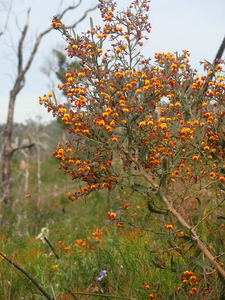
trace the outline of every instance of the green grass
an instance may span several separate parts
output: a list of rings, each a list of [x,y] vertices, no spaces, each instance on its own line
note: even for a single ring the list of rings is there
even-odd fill
[[[42,185],[41,195],[37,194],[36,178],[37,166],[34,162],[30,169],[30,197],[26,197],[20,192],[21,184],[13,182],[14,197],[16,200],[12,210],[8,210],[3,207],[1,213],[4,213],[4,222],[0,232],[0,249],[6,256],[17,264],[33,277],[46,292],[57,300],[74,298],[69,291],[75,294],[77,299],[107,299],[98,294],[102,291],[110,299],[116,296],[120,299],[151,299],[155,294],[156,299],[193,299],[183,287],[181,292],[176,291],[181,284],[180,274],[188,269],[201,275],[201,269],[196,268],[175,250],[167,251],[168,243],[179,243],[175,240],[175,236],[165,229],[166,219],[158,215],[154,215],[148,211],[144,199],[139,196],[123,190],[107,192],[96,192],[83,199],[72,203],[67,199],[65,187],[74,183],[59,172],[57,162],[51,158],[42,163]],[[8,299],[12,300],[25,299],[39,300],[45,298],[29,279],[6,261],[0,258],[0,299]],[[50,230],[48,239],[60,259],[56,257],[46,242],[42,242],[36,238],[44,226]],[[124,226],[118,228],[115,221],[107,222],[107,211],[114,212],[119,210],[118,217]],[[221,291],[221,285],[212,273],[215,288],[206,299],[219,299],[214,290]],[[200,281],[201,289],[212,288],[209,282]],[[107,275],[100,281],[96,280],[102,270],[107,270]],[[37,196],[41,196],[41,206],[37,207]],[[123,208],[126,204],[129,208]],[[189,250],[188,255],[192,254]]]

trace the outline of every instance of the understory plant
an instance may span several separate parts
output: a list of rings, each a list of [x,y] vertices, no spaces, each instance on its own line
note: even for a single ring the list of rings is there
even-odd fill
[[[116,2],[99,0],[99,7],[103,22],[103,26],[94,26],[91,19],[91,28],[79,36],[65,29],[64,25],[54,16],[52,26],[62,34],[67,43],[67,53],[70,58],[80,61],[81,69],[72,68],[67,70],[58,86],[66,95],[71,106],[59,104],[50,92],[39,99],[40,104],[44,104],[49,112],[62,120],[71,136],[67,141],[59,142],[53,154],[59,161],[62,172],[76,182],[76,189],[68,192],[68,198],[72,201],[79,201],[79,197],[91,202],[91,194],[105,190],[110,193],[115,190],[126,191],[129,200],[119,212],[112,209],[112,203],[107,213],[108,222],[118,227],[134,226],[137,230],[154,232],[163,241],[159,248],[147,250],[157,254],[153,262],[156,267],[168,269],[180,276],[181,284],[171,297],[175,299],[188,299],[194,296],[203,299],[205,294],[212,288],[212,280],[221,280],[221,286],[225,281],[223,236],[224,232],[225,168],[225,88],[222,61],[217,61],[213,64],[203,61],[204,75],[200,75],[190,67],[189,52],[185,50],[181,53],[156,53],[153,59],[144,57],[140,50],[152,29],[148,20],[149,0],[134,1],[125,11],[116,12]],[[139,221],[135,223],[128,211],[133,201],[145,204],[152,218],[144,219],[146,214],[142,214]],[[153,299],[158,295],[153,293],[148,296]],[[148,290],[148,283],[144,283],[144,290]]]

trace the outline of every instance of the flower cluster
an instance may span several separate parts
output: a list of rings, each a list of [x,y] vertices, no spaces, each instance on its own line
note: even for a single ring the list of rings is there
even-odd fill
[[[221,61],[215,68],[205,62],[204,67],[207,73],[212,75],[209,80],[207,75],[197,76],[197,72],[190,67],[189,52],[185,50],[179,55],[170,53],[155,53],[155,63],[150,65],[150,59],[135,55],[136,48],[141,46],[151,29],[148,19],[149,1],[133,1],[127,10],[117,14],[115,2],[100,1],[99,7],[104,23],[103,27],[95,26],[79,37],[72,37],[58,22],[57,18],[53,19],[53,26],[65,36],[68,44],[67,50],[68,56],[78,58],[81,63],[81,70],[72,68],[66,72],[62,82],[57,86],[64,91],[70,103],[70,107],[55,103],[52,94],[44,95],[40,100],[40,104],[44,104],[49,111],[62,120],[72,138],[58,145],[53,154],[60,162],[60,168],[74,180],[79,181],[80,188],[68,194],[68,198],[73,201],[94,191],[104,189],[111,190],[117,186],[127,186],[130,177],[140,180],[140,167],[162,188],[167,184],[167,189],[172,190],[178,184],[185,190],[200,182],[216,189],[216,198],[220,197],[218,191],[220,186],[225,184],[224,168],[225,148],[224,143],[225,135],[224,122],[225,86]],[[107,39],[111,44],[111,49],[105,50],[103,44]],[[180,203],[184,203],[185,193],[180,195]]]
[[[94,252],[95,250],[95,248],[96,242],[103,243],[103,234],[102,230],[96,229],[92,231],[92,235],[89,237],[83,239],[79,238],[74,241],[75,242],[70,245],[67,245],[65,242],[61,241],[59,241],[55,243],[56,247],[56,251],[61,251],[66,253],[70,253],[74,251],[78,251],[81,254],[85,254],[85,252]]]
[[[178,287],[177,290],[179,293],[180,294],[185,294],[189,296],[196,297],[198,297],[198,299],[206,299],[205,297],[211,293],[211,291],[201,285],[200,284],[201,281],[200,278],[195,275],[192,271],[187,270],[183,272],[180,277],[181,279],[181,286]]]
[[[147,296],[149,296],[149,299],[160,299],[162,298],[161,295],[160,295],[157,293],[151,293]],[[142,290],[143,289],[149,292],[149,290],[153,289],[152,288],[156,289],[149,284],[143,284],[142,286]]]

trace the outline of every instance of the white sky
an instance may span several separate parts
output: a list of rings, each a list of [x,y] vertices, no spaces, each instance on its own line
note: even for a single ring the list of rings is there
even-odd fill
[[[198,61],[207,60],[212,62],[215,56],[225,34],[225,0],[152,0],[150,4],[150,20],[152,28],[148,41],[144,47],[143,52],[146,57],[153,57],[156,52],[180,52],[185,49],[190,51],[191,55],[191,66],[202,72]],[[30,26],[25,45],[26,55],[32,47],[36,35],[51,25],[51,17],[56,14],[63,8],[77,2],[72,0],[38,0],[34,1],[28,0],[13,0],[13,6],[7,30],[0,38],[0,123],[6,122],[9,94],[15,78],[16,68],[15,51],[13,47],[17,47],[20,34],[15,21],[17,17],[19,26],[21,29],[25,21],[27,8],[31,7],[30,18]],[[44,64],[44,57],[48,56],[52,49],[65,44],[59,32],[53,31],[44,37],[40,47],[32,65],[27,74],[25,87],[21,91],[16,101],[14,122],[23,122],[30,118],[35,119],[37,115],[41,116],[43,122],[51,120],[52,116],[46,112],[44,108],[38,104],[38,97],[50,92],[48,78],[39,70]],[[82,6],[77,10],[69,14],[68,18],[64,19],[65,24],[69,25],[80,17],[85,9],[97,3],[97,0],[83,0]],[[88,30],[90,25],[89,18],[91,15],[95,25],[100,24],[100,15],[98,11],[94,11],[89,14],[88,18],[74,30],[78,33]],[[7,7],[11,1],[5,0],[6,6],[2,8],[2,0],[0,4],[0,29],[3,30],[6,18]],[[133,0],[116,0],[119,8],[125,7],[130,4]],[[59,84],[56,80],[55,85]]]

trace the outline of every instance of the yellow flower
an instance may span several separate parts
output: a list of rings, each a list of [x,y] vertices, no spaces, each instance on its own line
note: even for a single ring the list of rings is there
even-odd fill
[[[135,93],[136,92],[137,93],[141,93],[143,91],[140,89],[136,89]]]
[[[168,224],[164,226],[168,229],[173,229],[173,225],[169,223]]]
[[[49,268],[53,269],[57,269],[59,266],[57,265],[53,265]]]
[[[200,158],[196,155],[191,158],[194,160],[198,160]]]
[[[119,48],[116,48],[115,51],[117,53],[119,53],[123,51]]]

